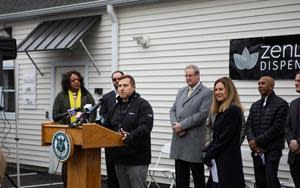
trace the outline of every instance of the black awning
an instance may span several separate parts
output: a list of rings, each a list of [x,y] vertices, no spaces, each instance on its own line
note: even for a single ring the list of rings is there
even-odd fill
[[[100,16],[91,16],[89,17],[85,17],[68,19],[49,21],[44,22],[40,24],[18,45],[18,52],[44,51],[49,50],[60,50],[72,48],[85,34],[100,18]]]

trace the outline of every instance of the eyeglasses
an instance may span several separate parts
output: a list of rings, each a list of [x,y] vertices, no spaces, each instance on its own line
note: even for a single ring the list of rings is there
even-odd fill
[[[115,82],[119,80],[119,78],[113,78],[113,79],[111,80]]]
[[[194,75],[183,75],[187,78],[188,77],[192,77],[196,75],[197,74],[192,74]]]

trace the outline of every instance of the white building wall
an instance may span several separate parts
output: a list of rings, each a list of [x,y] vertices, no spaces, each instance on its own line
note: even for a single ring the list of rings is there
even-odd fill
[[[201,79],[205,85],[211,88],[216,78],[229,75],[229,45],[230,39],[296,34],[300,32],[300,0],[221,0],[211,1],[189,0],[179,0],[175,1],[164,1],[160,3],[115,8],[120,22],[120,46],[119,69],[133,76],[136,80],[138,92],[151,103],[155,114],[155,121],[152,136],[152,148],[153,162],[155,162],[161,146],[171,140],[171,130],[169,120],[169,110],[175,98],[178,88],[185,86],[184,67],[192,63],[198,65],[201,70]],[[40,124],[45,120],[45,111],[51,111],[52,99],[49,95],[51,83],[51,63],[65,58],[70,53],[62,52],[38,52],[31,55],[45,75],[41,76],[37,72],[37,107],[33,110],[23,109],[23,105],[19,102],[19,114],[18,125],[20,143],[21,163],[47,167],[49,162],[49,148],[40,146]],[[101,20],[84,39],[101,72],[100,77],[90,62],[89,64],[88,87],[91,93],[97,88],[104,88],[103,93],[110,91],[112,87],[110,78],[111,70],[111,21],[105,12]],[[260,98],[256,81],[234,81],[237,87],[243,104],[246,110],[245,115],[248,116],[248,111],[252,103]],[[37,21],[20,21],[12,23],[14,36],[19,44],[42,20]],[[275,92],[289,102],[294,98],[298,96],[294,90],[294,82],[278,80],[275,87]],[[16,62],[18,66],[18,81],[19,101],[21,100],[22,76],[24,70],[34,68],[30,61],[24,53],[19,53]],[[145,49],[138,45],[131,37],[147,35],[151,38],[150,47]],[[8,144],[12,152],[9,157],[9,161],[15,162],[14,130],[15,126],[13,122]],[[252,176],[253,172],[251,158],[244,157],[245,172],[246,176]],[[288,166],[284,162],[280,167],[279,177],[284,178],[289,178]],[[77,47],[70,58],[76,58],[85,54]],[[174,162],[165,158],[162,163],[166,166],[173,166]],[[242,149],[247,149],[247,143],[245,142]],[[164,183],[167,179],[159,179]],[[94,95],[95,99],[99,96]]]
[[[155,121],[152,136],[152,154],[154,163],[158,156],[161,146],[171,140],[171,130],[169,120],[169,110],[175,98],[178,88],[184,86],[184,67],[191,63],[198,65],[201,70],[201,79],[205,85],[212,87],[215,80],[220,77],[229,75],[229,49],[230,39],[295,34],[299,33],[299,18],[300,1],[281,1],[273,0],[269,1],[243,0],[202,1],[196,0],[180,0],[149,5],[124,8],[117,11],[120,21],[120,69],[134,76],[137,82],[137,91],[150,101],[155,113]],[[245,115],[248,116],[248,111],[252,103],[260,98],[256,81],[235,81],[243,104],[246,110]],[[297,95],[294,89],[294,81],[277,81],[275,92],[290,102]],[[151,47],[144,49],[136,44],[132,37],[147,35],[151,38]],[[244,161],[246,176],[253,176],[253,171],[251,158],[248,154]],[[289,178],[288,167],[285,161],[280,167],[279,177],[284,178]],[[175,162],[168,160],[163,160],[164,166],[172,166]],[[248,149],[246,141],[242,149]]]

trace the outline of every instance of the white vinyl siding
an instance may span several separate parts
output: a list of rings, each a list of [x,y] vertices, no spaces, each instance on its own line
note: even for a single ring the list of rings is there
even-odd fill
[[[205,85],[211,88],[216,79],[229,74],[229,49],[230,39],[285,35],[299,34],[300,28],[300,0],[221,0],[211,1],[189,0],[178,0],[176,1],[166,1],[150,4],[115,8],[120,24],[119,49],[119,69],[133,76],[136,80],[137,90],[143,97],[149,101],[153,108],[155,121],[152,133],[152,162],[156,161],[160,148],[171,139],[171,131],[169,119],[169,110],[172,105],[179,88],[185,86],[184,69],[187,64],[195,64],[199,66],[201,71],[201,79]],[[18,123],[20,150],[20,163],[25,164],[48,167],[49,159],[49,148],[41,146],[40,129],[41,123],[45,121],[45,111],[51,112],[52,106],[51,90],[53,73],[50,65],[65,60],[78,61],[84,59],[88,64],[88,89],[93,94],[95,88],[103,88],[103,93],[109,92],[112,88],[110,76],[112,71],[111,60],[111,22],[107,14],[103,13],[100,22],[93,27],[84,40],[102,75],[98,74],[79,44],[73,51],[55,52],[41,52],[31,53],[33,59],[44,74],[42,77],[37,71],[37,80],[36,109],[31,110],[25,109],[21,101],[23,74],[24,70],[35,68],[24,53],[19,53],[16,62],[18,66],[17,72],[19,76],[17,89],[19,105]],[[248,111],[252,103],[260,98],[256,81],[234,81],[246,110],[244,115],[248,116]],[[10,23],[13,28],[13,35],[19,44],[42,20],[36,21],[21,21]],[[289,102],[298,96],[294,88],[294,81],[276,80],[275,92]],[[15,125],[12,121],[12,129],[7,140],[12,152],[8,159],[11,162],[15,162]],[[135,43],[132,37],[147,35],[151,38],[149,48],[143,48]],[[244,158],[245,176],[253,176],[253,165],[250,157]],[[284,162],[280,167],[279,176],[284,179],[290,178],[288,166]],[[165,166],[174,166],[174,161],[166,159],[161,160]],[[102,173],[106,175],[103,155],[102,157]],[[241,148],[248,149],[246,140]],[[161,182],[167,182],[166,179],[160,179]],[[99,97],[94,94],[95,99]]]
[[[169,110],[174,102],[178,88],[185,86],[184,67],[191,63],[199,65],[202,82],[211,88],[216,79],[229,74],[229,49],[230,39],[296,34],[299,30],[300,2],[296,1],[223,1],[195,1],[172,1],[144,6],[140,6],[120,9],[118,13],[120,21],[120,70],[133,75],[137,83],[137,91],[151,103],[155,113],[155,121],[152,136],[152,154],[154,163],[158,156],[160,148],[171,139],[171,131],[169,119]],[[243,104],[246,110],[245,115],[248,116],[248,111],[252,103],[260,98],[256,81],[234,81],[238,89]],[[294,81],[276,81],[276,93],[284,98],[289,102],[297,96],[294,87]],[[132,37],[148,35],[151,39],[149,48],[144,49],[135,42]],[[244,160],[245,174],[248,178],[253,176],[253,164],[250,156]],[[286,179],[290,177],[287,164],[284,160],[280,167],[279,177]],[[174,162],[170,160],[163,160],[164,166],[173,166]],[[246,140],[241,148],[248,149]],[[166,180],[159,179],[165,183]]]
[[[53,74],[52,69],[53,64],[64,66],[71,64],[75,64],[79,62],[86,62],[88,65],[88,76],[93,76],[96,81],[95,85],[91,82],[87,83],[89,91],[93,94],[94,88],[105,87],[110,88],[110,79],[107,78],[107,86],[102,85],[101,78],[99,79],[103,74],[107,76],[111,71],[110,67],[111,65],[110,61],[111,57],[109,53],[110,47],[110,42],[105,42],[109,45],[107,46],[103,40],[110,40],[110,36],[106,37],[100,37],[96,40],[86,37],[83,39],[92,53],[97,65],[101,72],[101,76],[99,76],[94,67],[83,50],[79,43],[72,51],[53,51],[31,52],[30,55],[44,75],[42,77],[34,67],[30,60],[25,53],[18,53],[16,61],[18,64],[18,86],[16,86],[16,90],[18,90],[18,122],[20,163],[22,164],[47,167],[49,166],[49,147],[41,147],[41,123],[50,120],[45,117],[46,110],[51,114],[53,99],[52,95],[54,87],[54,83],[52,83],[52,78]],[[24,77],[23,72],[26,70],[31,70],[33,69],[37,76],[36,85],[36,108],[32,109],[24,109],[25,105],[22,100],[23,80]],[[38,21],[21,21],[12,24],[13,30],[13,36],[19,44],[38,24],[45,20],[40,20]],[[9,162],[16,162],[16,149],[14,138],[16,137],[15,132],[15,123],[12,121],[12,129],[7,139],[8,143],[4,145],[12,149],[8,159]],[[110,28],[110,22],[105,21],[105,16],[103,16],[101,21],[93,27],[87,36],[94,36],[98,33],[105,33],[103,29],[107,28],[102,24],[106,22]],[[101,45],[97,47],[94,43],[94,49],[91,49],[88,40]],[[103,61],[106,61],[108,68],[103,67]],[[92,79],[87,77],[86,77],[85,81]],[[96,99],[99,97],[95,95],[94,98]],[[106,53],[108,57],[104,57]],[[77,69],[75,65],[73,69]],[[0,124],[2,127],[2,121]]]

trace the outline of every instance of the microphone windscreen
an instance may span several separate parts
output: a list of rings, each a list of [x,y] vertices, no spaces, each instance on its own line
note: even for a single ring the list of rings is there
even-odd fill
[[[71,117],[76,115],[77,111],[76,109],[69,109],[68,112],[69,116]]]
[[[85,112],[90,112],[91,111],[93,107],[92,104],[86,104],[83,108],[87,111]]]

